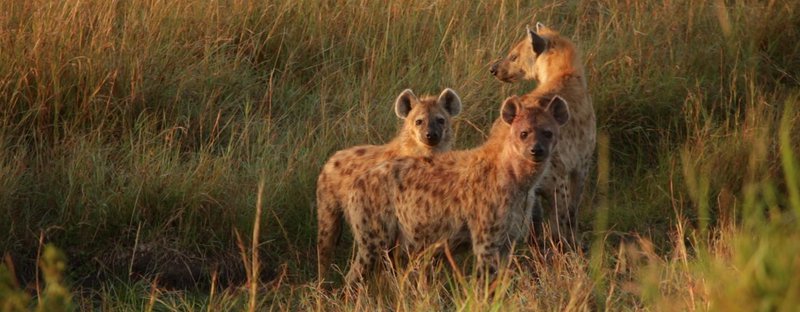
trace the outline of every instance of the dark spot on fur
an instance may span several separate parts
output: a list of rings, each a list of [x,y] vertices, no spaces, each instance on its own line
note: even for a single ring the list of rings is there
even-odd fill
[[[431,164],[433,161],[432,157],[423,157],[423,161],[425,161],[427,163]]]
[[[425,192],[429,192],[430,190],[429,185],[425,183],[418,185],[418,189],[421,191]]]
[[[405,187],[402,180],[400,176],[400,171],[397,167],[393,168],[393,176],[398,186],[399,191],[401,192],[405,191]]]
[[[355,151],[355,154],[358,156],[363,156],[365,154],[366,150],[364,148],[360,148]]]
[[[335,161],[333,165],[334,165],[334,168],[339,168],[340,166],[340,161],[336,160],[338,161]]]

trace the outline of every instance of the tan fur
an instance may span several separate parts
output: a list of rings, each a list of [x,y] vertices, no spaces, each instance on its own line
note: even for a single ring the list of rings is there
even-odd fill
[[[436,153],[448,150],[453,140],[452,133],[452,117],[460,113],[461,103],[456,93],[450,89],[446,89],[437,97],[424,97],[419,101],[410,90],[403,91],[395,103],[395,110],[399,117],[404,118],[403,125],[398,134],[392,141],[384,145],[364,145],[342,150],[334,154],[324,165],[318,178],[316,195],[317,203],[318,237],[318,272],[320,280],[324,278],[331,261],[331,254],[341,231],[341,219],[344,201],[347,195],[351,193],[354,179],[364,174],[367,169],[387,160],[403,156],[419,156],[428,157]],[[429,139],[431,134],[435,135],[436,140]]]
[[[528,30],[526,38],[517,44],[505,59],[499,61],[492,66],[492,72],[500,81],[511,82],[519,80],[536,80],[539,84],[533,92],[540,94],[552,94],[562,96],[570,105],[571,120],[560,130],[559,145],[552,159],[552,169],[539,186],[538,193],[543,196],[548,204],[545,208],[550,216],[549,222],[552,231],[568,244],[579,238],[577,225],[579,206],[586,178],[591,168],[596,141],[596,119],[594,109],[586,85],[586,79],[581,58],[573,43],[556,32],[538,23],[535,32]],[[537,36],[546,42],[546,47],[541,54],[534,53],[533,42]],[[533,189],[529,199],[531,205],[536,205],[535,195]],[[535,214],[537,218],[541,218],[541,212],[536,209]]]
[[[483,145],[472,150],[448,152],[427,157],[402,157],[381,164],[355,180],[352,194],[345,215],[352,229],[357,250],[346,278],[347,285],[361,281],[381,254],[391,249],[397,241],[404,250],[413,254],[440,241],[459,242],[470,241],[477,261],[479,275],[485,276],[485,268],[491,276],[497,266],[498,262],[516,240],[526,237],[530,220],[530,210],[525,203],[528,190],[533,187],[547,170],[552,150],[556,143],[559,129],[569,118],[567,104],[559,97],[529,99],[543,105],[524,107],[518,97],[511,97],[504,102],[501,118],[506,125],[499,131],[494,131]]]

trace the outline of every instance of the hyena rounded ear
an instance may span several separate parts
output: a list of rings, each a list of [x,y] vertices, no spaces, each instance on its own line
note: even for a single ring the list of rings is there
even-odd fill
[[[537,55],[541,55],[548,47],[548,43],[546,39],[542,37],[538,34],[540,27],[544,27],[542,24],[537,22],[536,31],[533,31],[526,25],[527,32],[531,39],[532,45],[534,51]]]
[[[395,102],[395,112],[398,117],[402,119],[406,118],[410,112],[414,103],[418,101],[416,96],[411,89],[405,89],[397,98]]]
[[[519,112],[521,107],[518,96],[514,95],[506,99],[503,103],[501,109],[501,117],[506,124],[511,124]]]
[[[559,96],[555,96],[555,97],[551,99],[547,107],[547,111],[551,114],[559,125],[563,125],[570,119],[570,115],[567,102],[563,98]]]
[[[543,23],[539,22],[537,22],[536,25],[536,32],[539,33],[543,31],[546,27]]]
[[[438,104],[446,110],[451,116],[455,116],[460,113],[462,108],[462,104],[460,98],[455,91],[449,88],[444,89],[438,97]]]

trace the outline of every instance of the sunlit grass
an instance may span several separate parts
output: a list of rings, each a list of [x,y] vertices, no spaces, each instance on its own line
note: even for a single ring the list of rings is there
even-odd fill
[[[562,2],[528,1],[153,1],[7,1],[0,13],[0,245],[8,274],[0,272],[0,307],[11,301],[36,306],[37,267],[43,242],[58,245],[69,260],[66,287],[72,290],[71,302],[85,310],[244,310],[250,305],[272,310],[687,310],[790,310],[797,305],[798,275],[800,192],[798,185],[800,69],[800,4],[784,1],[572,1]],[[597,170],[581,209],[583,237],[592,242],[589,253],[540,253],[522,245],[495,286],[495,297],[481,295],[472,277],[469,256],[412,262],[411,266],[376,276],[369,289],[350,299],[316,284],[314,273],[314,183],[322,163],[336,150],[357,144],[386,142],[398,124],[390,110],[393,97],[407,87],[422,95],[450,87],[460,94],[465,106],[455,125],[458,149],[479,145],[506,96],[532,90],[534,83],[502,84],[489,75],[488,65],[522,37],[524,26],[541,20],[574,40],[583,53],[600,132],[609,138],[599,144]],[[346,269],[350,238],[344,237],[336,264]],[[252,237],[257,206],[262,207],[258,240]],[[247,280],[259,285],[253,302]],[[255,275],[245,259],[262,264]]]

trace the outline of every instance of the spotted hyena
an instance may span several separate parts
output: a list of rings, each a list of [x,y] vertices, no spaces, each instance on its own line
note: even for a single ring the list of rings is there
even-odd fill
[[[549,212],[551,230],[566,243],[574,242],[578,238],[578,209],[586,178],[591,168],[596,141],[596,118],[591,99],[588,93],[582,60],[573,43],[553,30],[537,23],[535,32],[527,28],[525,39],[515,45],[507,57],[498,61],[491,66],[491,73],[499,80],[510,83],[521,80],[535,80],[538,84],[534,92],[538,94],[557,94],[570,103],[570,121],[561,128],[559,140],[559,147],[555,150],[552,161],[552,169],[543,179],[538,190],[532,190],[529,199],[530,204],[536,203],[534,192],[545,198],[544,208]],[[537,206],[534,211],[534,218],[538,224],[542,217],[541,209]]]
[[[318,236],[318,277],[323,280],[331,261],[331,253],[341,232],[341,219],[345,197],[352,192],[353,180],[357,177],[363,175],[365,171],[383,161],[402,156],[421,156],[428,157],[435,153],[448,151],[453,140],[452,127],[452,118],[461,112],[461,100],[454,90],[447,88],[437,97],[425,97],[418,99],[410,89],[403,91],[395,101],[395,112],[398,117],[404,120],[397,136],[390,142],[384,145],[362,145],[339,151],[332,156],[323,167],[318,179],[316,196],[317,204]]]
[[[559,136],[559,128],[570,118],[566,102],[558,96],[548,98],[528,96],[521,98],[514,96],[505,100],[501,109],[501,118],[494,126],[489,139],[481,146],[471,150],[448,152],[431,156],[402,157],[380,164],[355,180],[352,194],[345,215],[354,234],[356,253],[346,277],[348,286],[360,281],[380,255],[399,243],[401,249],[413,254],[438,242],[471,242],[473,254],[477,257],[478,276],[492,275],[502,255],[506,253],[513,242],[526,237],[530,221],[530,207],[524,203],[528,190],[535,186],[548,169],[552,151]],[[540,105],[526,105],[525,102],[535,102]]]

